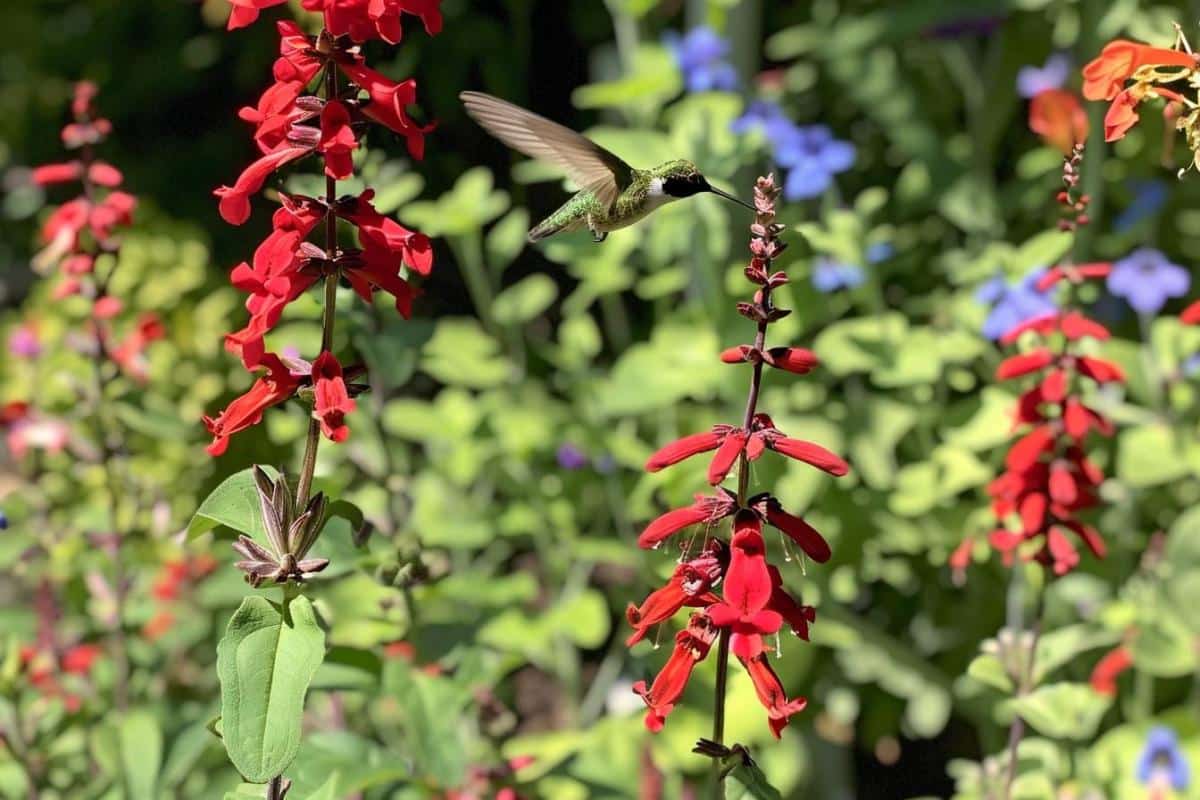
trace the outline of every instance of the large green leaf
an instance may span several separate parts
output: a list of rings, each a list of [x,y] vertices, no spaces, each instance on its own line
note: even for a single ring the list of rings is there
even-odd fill
[[[127,800],[155,800],[163,749],[162,734],[157,720],[150,712],[141,710],[128,713],[118,724],[118,729],[123,777]]]
[[[262,525],[260,506],[252,470],[248,468],[232,475],[223,481],[201,504],[188,525],[187,534],[190,539],[219,526],[225,526],[261,541],[266,536]],[[268,467],[263,468],[273,478],[277,475],[276,471]]]
[[[220,680],[223,740],[231,760],[246,779],[255,782],[265,782],[282,773],[295,757],[300,743],[300,729],[305,693],[324,655],[324,634],[317,623],[311,603],[303,596],[293,598],[282,607],[260,596],[246,597],[231,619],[225,635],[218,645],[218,676]]]
[[[1082,740],[1091,738],[1110,703],[1109,699],[1097,693],[1085,684],[1057,683],[1043,686],[1026,695],[1009,701],[1006,705],[1039,732],[1049,737]]]
[[[508,287],[495,298],[493,306],[493,313],[497,322],[506,325],[527,323],[542,314],[554,301],[558,293],[557,284],[548,276],[537,272],[521,280]]]

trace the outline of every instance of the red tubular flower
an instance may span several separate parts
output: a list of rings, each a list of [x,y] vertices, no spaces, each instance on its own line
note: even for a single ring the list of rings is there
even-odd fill
[[[717,635],[717,631],[703,612],[697,612],[692,615],[687,628],[676,634],[674,649],[666,664],[648,689],[644,680],[634,684],[633,691],[641,697],[649,709],[645,718],[645,725],[652,732],[660,731],[667,717],[682,694],[690,677],[695,664],[704,659]]]
[[[424,152],[424,135],[433,130],[433,125],[419,126],[407,115],[406,108],[416,102],[416,84],[414,80],[396,82],[377,72],[360,64],[343,61],[338,65],[353,82],[368,93],[370,101],[362,110],[367,117],[405,137],[408,149],[413,158],[420,160]]]
[[[336,100],[326,103],[321,115],[321,135],[318,149],[325,157],[325,174],[334,179],[343,180],[351,176],[353,172],[352,152],[359,146],[350,123],[350,115],[345,105]]]
[[[265,155],[251,164],[240,176],[233,187],[223,186],[213,191],[220,200],[219,207],[222,218],[231,225],[240,225],[245,223],[250,215],[250,207],[249,196],[259,191],[271,173],[311,152],[313,148],[304,146],[281,146],[280,148]]]
[[[67,649],[64,653],[61,660],[61,667],[64,672],[81,675],[85,675],[90,672],[94,663],[102,655],[102,647],[92,644],[80,644]]]
[[[424,277],[432,271],[433,253],[429,239],[424,235],[406,228],[395,221],[380,214],[371,203],[374,194],[373,190],[367,190],[349,203],[340,203],[336,210],[338,214],[355,225],[367,251],[375,250],[385,252],[398,259],[409,269]]]
[[[764,652],[751,657],[738,656],[751,678],[759,700],[768,712],[770,730],[775,738],[781,738],[782,731],[788,724],[791,716],[804,710],[807,704],[806,698],[800,697],[789,700],[777,675],[771,667]]]
[[[658,517],[645,528],[638,538],[638,546],[645,549],[657,547],[662,541],[689,526],[702,523],[712,524],[733,513],[736,506],[734,499],[727,495],[708,496],[697,494],[695,498],[696,502],[690,506],[670,511]]]
[[[1086,264],[1070,265],[1061,265],[1053,267],[1040,277],[1035,286],[1039,292],[1044,292],[1062,280],[1066,279],[1073,283],[1079,283],[1086,279],[1099,278],[1105,278],[1111,273],[1112,264],[1108,262],[1095,262]]]
[[[766,609],[772,594],[772,580],[765,558],[765,545],[761,533],[761,524],[755,512],[743,510],[735,518],[733,535],[730,547],[730,563],[725,575],[723,601],[710,607],[707,613],[715,626],[731,628],[731,650],[741,658],[751,658],[762,652],[762,635],[774,633],[779,630],[783,620],[779,612]]]
[[[809,350],[803,348],[789,347],[777,347],[768,349],[764,355],[764,361],[773,367],[800,375],[807,374],[819,365],[819,360],[815,354]]]
[[[740,345],[728,348],[720,353],[719,357],[722,362],[732,364],[755,361],[757,351],[750,345]]]
[[[1139,68],[1147,65],[1189,67],[1196,67],[1196,60],[1193,55],[1171,49],[1158,48],[1126,40],[1115,40],[1104,47],[1100,54],[1083,68],[1083,96],[1089,100],[1112,100],[1121,90],[1125,82]]]
[[[1196,301],[1189,305],[1180,315],[1180,319],[1184,324],[1193,325],[1200,324],[1200,301]]]
[[[1006,459],[1006,464],[1009,469],[1016,472],[1025,472],[1034,466],[1040,459],[1043,454],[1051,450],[1054,444],[1055,434],[1053,428],[1049,426],[1040,426],[1024,436],[1010,450]]]
[[[711,431],[689,435],[666,445],[651,456],[646,463],[645,468],[647,472],[656,472],[680,462],[694,455],[716,449],[720,446],[728,431],[715,428]]]
[[[685,606],[706,607],[718,602],[720,598],[711,591],[713,584],[721,578],[724,563],[728,558],[727,548],[722,541],[713,539],[699,556],[678,565],[665,586],[650,594],[640,607],[630,603],[627,608],[626,617],[635,630],[627,640],[626,645],[631,647],[643,638],[650,628],[669,619]]]
[[[795,635],[805,641],[809,641],[809,633],[808,626],[815,621],[816,613],[813,607],[798,603],[783,587],[782,575],[774,565],[768,565],[768,571],[771,579],[772,589],[767,608],[780,614]]]
[[[1076,361],[1079,371],[1099,383],[1118,382],[1125,382],[1125,376],[1122,369],[1115,364],[1101,359],[1084,356],[1079,356]]]
[[[711,460],[707,475],[709,483],[714,486],[722,482],[745,447],[747,440],[747,433],[739,428],[730,431],[725,437]]]
[[[335,35],[347,35],[359,43],[377,37],[392,44],[398,43],[402,36],[401,13],[417,15],[422,21],[427,32],[433,34],[440,32],[443,23],[440,7],[441,0],[302,0],[302,6],[311,11],[320,11],[324,13],[326,27]]]
[[[1076,144],[1086,141],[1089,128],[1087,113],[1074,93],[1065,89],[1047,89],[1036,94],[1031,100],[1029,110],[1028,123],[1031,130],[1043,138],[1046,143],[1057,149],[1065,155],[1069,155]]]
[[[1078,311],[1072,311],[1063,316],[1061,320],[1060,329],[1065,337],[1070,341],[1075,341],[1085,338],[1093,338],[1101,341],[1106,340],[1110,337],[1109,331],[1101,324],[1086,317]]]
[[[849,470],[849,465],[840,457],[823,447],[812,442],[793,439],[780,435],[769,435],[763,431],[763,441],[766,446],[784,455],[811,465],[834,476],[838,477],[846,475]]]
[[[77,161],[45,165],[34,168],[31,173],[31,179],[34,184],[42,186],[79,180],[83,174],[83,165]]]
[[[322,431],[331,441],[342,442],[349,436],[349,430],[344,421],[344,416],[356,408],[356,402],[349,397],[341,365],[330,351],[323,351],[312,364],[312,374],[314,389],[314,407],[313,416],[320,421]]]
[[[232,6],[227,25],[228,31],[248,26],[258,19],[261,10],[286,3],[289,0],[228,0]]]
[[[765,515],[768,523],[782,532],[795,542],[807,556],[819,563],[825,563],[831,556],[831,550],[827,542],[821,534],[804,520],[786,512],[775,498],[771,497],[765,501]]]
[[[1133,666],[1132,654],[1128,647],[1121,645],[1108,652],[1098,661],[1091,674],[1089,682],[1094,691],[1100,694],[1112,697],[1116,696],[1118,692],[1117,680],[1119,676]]]
[[[1070,540],[1059,527],[1051,527],[1046,535],[1046,549],[1043,553],[1043,559],[1051,565],[1056,575],[1063,575],[1069,572],[1077,566],[1080,559],[1079,554]]]
[[[260,423],[264,411],[269,407],[280,404],[292,396],[300,384],[300,380],[291,374],[279,358],[273,354],[266,354],[260,363],[269,372],[257,380],[245,394],[235,400],[215,419],[205,416],[202,421],[215,440],[205,449],[212,455],[220,455],[227,449],[229,436]]]
[[[88,180],[97,185],[109,188],[114,188],[120,185],[123,181],[123,176],[121,172],[111,165],[104,162],[97,161],[92,163],[87,170]]]
[[[1029,352],[1009,357],[998,366],[996,373],[996,380],[1005,380],[1020,377],[1040,370],[1046,367],[1054,361],[1054,356],[1048,349],[1041,348]]]

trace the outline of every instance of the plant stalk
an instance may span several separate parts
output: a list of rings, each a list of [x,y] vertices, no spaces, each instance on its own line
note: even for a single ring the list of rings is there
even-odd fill
[[[1025,664],[1025,674],[1018,677],[1016,684],[1016,697],[1022,697],[1033,689],[1036,653],[1041,633],[1045,608],[1046,587],[1044,582],[1039,591],[1036,606],[1031,624],[1032,637],[1027,664]],[[1025,722],[1019,714],[1014,717],[1009,733],[1008,746],[1009,757],[1003,796],[1004,800],[1011,800],[1013,787],[1017,773],[1019,745],[1025,733]]]

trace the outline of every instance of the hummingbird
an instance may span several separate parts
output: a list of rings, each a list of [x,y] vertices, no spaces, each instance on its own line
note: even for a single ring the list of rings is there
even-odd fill
[[[508,102],[484,93],[468,91],[459,94],[468,114],[498,140],[526,155],[561,168],[580,188],[566,203],[528,232],[529,242],[536,242],[556,234],[588,227],[597,243],[603,241],[610,231],[633,225],[667,203],[703,192],[712,193],[754,210],[754,206],[710,184],[694,163],[681,159],[668,161],[650,169],[637,169],[582,135],[548,119]]]

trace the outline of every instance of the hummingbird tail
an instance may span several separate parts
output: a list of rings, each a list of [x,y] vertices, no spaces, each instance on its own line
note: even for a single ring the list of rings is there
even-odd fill
[[[540,241],[562,231],[567,226],[560,224],[556,224],[554,219],[550,218],[540,223],[530,230],[527,236],[528,241],[532,243]]]

